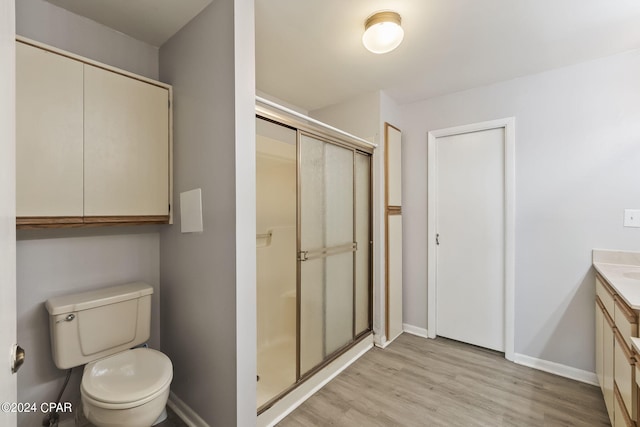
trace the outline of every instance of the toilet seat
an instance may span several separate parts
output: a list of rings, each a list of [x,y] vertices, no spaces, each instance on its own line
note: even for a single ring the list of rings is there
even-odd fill
[[[94,405],[107,409],[125,409],[139,406],[152,400],[167,390],[173,377],[173,371],[170,359],[162,353],[153,349],[141,348],[131,349],[87,364],[84,369],[81,386],[81,392],[84,398],[91,401]]]

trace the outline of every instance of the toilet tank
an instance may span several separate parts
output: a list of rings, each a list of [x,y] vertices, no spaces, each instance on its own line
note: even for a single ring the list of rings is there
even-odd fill
[[[66,369],[84,364],[131,348],[147,341],[150,335],[151,299],[153,288],[146,283],[137,282],[128,284],[104,288],[92,291],[51,298],[45,304],[49,314],[51,343],[54,363],[60,369]]]

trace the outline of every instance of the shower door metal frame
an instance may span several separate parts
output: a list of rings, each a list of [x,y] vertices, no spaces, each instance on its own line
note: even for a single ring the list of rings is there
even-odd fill
[[[297,257],[296,262],[296,382],[258,408],[258,415],[270,408],[274,404],[369,335],[373,333],[373,165],[372,158],[374,146],[366,145],[357,140],[348,138],[338,132],[325,131],[315,125],[306,123],[298,119],[277,113],[266,107],[256,106],[256,118],[265,120],[291,129],[296,130],[296,244]],[[303,135],[344,148],[351,151],[353,156],[353,229],[352,244],[341,245],[333,248],[320,248],[314,251],[313,258],[327,257],[329,252],[333,254],[353,251],[353,267],[352,290],[353,294],[352,313],[352,336],[351,341],[333,352],[323,357],[322,361],[302,375],[300,371],[301,363],[301,331],[300,327],[301,319],[301,263],[312,258],[308,255],[313,251],[301,251],[301,197],[302,193],[301,176],[301,135]],[[356,333],[356,257],[357,253],[356,240],[356,180],[355,176],[357,155],[364,155],[368,157],[369,171],[368,206],[368,243],[369,248],[368,259],[368,327],[360,333]],[[332,249],[341,252],[331,252]]]

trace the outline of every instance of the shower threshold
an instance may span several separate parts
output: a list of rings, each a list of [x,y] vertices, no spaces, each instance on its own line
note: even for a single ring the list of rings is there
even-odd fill
[[[257,427],[273,426],[320,389],[327,383],[373,347],[373,335],[372,331],[367,331],[349,345],[333,354],[329,359],[304,376],[295,384],[268,402],[261,406],[258,410]]]

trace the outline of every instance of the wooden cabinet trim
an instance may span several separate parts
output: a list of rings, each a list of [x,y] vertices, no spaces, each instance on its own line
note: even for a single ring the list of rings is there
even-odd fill
[[[607,322],[612,329],[615,328],[615,323],[612,316],[609,314],[606,308],[598,296],[596,296],[596,304],[600,307]]]
[[[167,224],[169,220],[169,215],[161,215],[157,216],[92,216],[84,217],[84,224],[94,224],[117,223],[119,224],[124,223],[134,224],[138,223],[153,224]]]
[[[615,404],[617,404],[621,406],[623,416],[625,419],[625,424],[629,427],[635,427],[636,423],[630,418],[628,410],[625,405],[621,394],[616,383],[614,381],[614,395],[616,400]]]
[[[70,224],[83,224],[83,217],[45,217],[39,216],[37,217],[16,217],[16,224],[19,229],[21,225],[22,226],[43,225],[54,226],[62,226]]]
[[[635,365],[635,359],[634,359],[632,350],[629,348],[624,338],[621,334],[617,328],[615,328],[614,331],[614,336],[617,344],[620,346],[624,353],[626,358],[630,365]]]
[[[616,298],[615,297],[617,294],[613,288],[608,282],[607,280],[603,278],[600,274],[596,272],[596,278],[600,281],[603,286],[604,289],[609,293],[612,298]]]
[[[36,229],[59,228],[81,228],[101,226],[114,226],[135,225],[158,224],[169,224],[169,216],[117,216],[95,217],[22,217],[16,218],[16,229]]]
[[[602,302],[599,296],[597,294],[595,297],[595,302],[602,311],[606,311],[606,308]]]
[[[633,324],[638,324],[638,317],[634,310],[632,310],[620,296],[618,295],[614,296],[614,300],[617,309],[618,307],[628,321]]]
[[[387,215],[402,215],[402,210],[401,206],[387,206]]]

